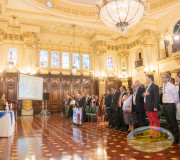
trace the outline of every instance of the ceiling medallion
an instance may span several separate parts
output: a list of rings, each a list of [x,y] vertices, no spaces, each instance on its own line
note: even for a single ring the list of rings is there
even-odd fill
[[[52,2],[51,1],[47,1],[46,3],[47,7],[52,8],[53,6]]]
[[[101,19],[105,25],[106,25],[110,28],[115,30],[121,34],[124,35],[128,29],[136,25],[149,9],[149,2],[148,4],[147,0],[98,0],[97,2],[98,14]]]

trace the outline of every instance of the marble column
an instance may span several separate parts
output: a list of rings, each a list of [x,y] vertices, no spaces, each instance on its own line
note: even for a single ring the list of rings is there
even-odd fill
[[[36,66],[36,45],[35,40],[36,40],[33,35],[35,34],[29,33],[25,35],[26,39],[25,37],[24,45],[23,66],[22,71],[26,73],[31,73],[35,72]]]

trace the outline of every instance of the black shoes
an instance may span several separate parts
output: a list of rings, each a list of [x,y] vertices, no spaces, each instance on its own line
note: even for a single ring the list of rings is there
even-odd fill
[[[129,133],[132,131],[129,130],[125,132]]]
[[[179,140],[175,140],[173,144],[179,144]]]

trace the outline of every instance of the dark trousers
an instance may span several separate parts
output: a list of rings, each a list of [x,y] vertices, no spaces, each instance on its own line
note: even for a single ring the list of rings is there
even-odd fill
[[[175,140],[175,141],[179,141],[179,131],[178,124],[176,118],[176,105],[174,104],[169,104],[165,103],[167,104],[163,104],[163,106],[162,110],[164,115],[166,119],[168,128],[174,136]]]
[[[136,112],[136,114],[138,122],[138,127],[142,127],[146,125],[145,114],[145,112]]]
[[[120,128],[118,129],[123,128],[125,128],[123,129],[127,128],[127,127],[124,121],[123,112],[122,107],[118,107],[116,111],[115,112],[115,118],[116,116],[115,124],[116,128]]]
[[[110,115],[111,117],[110,112],[110,108],[109,108],[105,110],[107,111],[106,112],[108,116],[108,126],[112,126],[110,124]]]
[[[83,122],[87,122],[88,119],[86,114],[85,107],[83,107],[82,110],[82,116]]]
[[[115,109],[115,126],[116,128],[120,128],[120,108],[119,107]]]
[[[73,106],[71,105],[69,109],[68,118],[71,117],[73,117],[73,109],[72,111]]]
[[[108,114],[109,122],[109,126],[114,126],[114,121],[113,123],[114,119],[114,109],[113,108],[109,108],[108,110],[109,116]]]

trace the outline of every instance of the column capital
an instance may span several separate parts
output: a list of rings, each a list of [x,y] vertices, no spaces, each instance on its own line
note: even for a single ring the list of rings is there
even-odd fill
[[[155,39],[156,36],[154,31],[150,30],[145,30],[139,33],[140,39],[141,42],[144,47],[152,47],[150,46],[154,45],[156,38]]]
[[[94,44],[95,53],[98,55],[103,55],[107,52],[107,48],[106,41],[98,40],[100,41],[96,41]]]
[[[36,46],[37,38],[37,34],[33,32],[26,32],[24,33],[23,33],[24,47],[31,48],[35,48]]]

